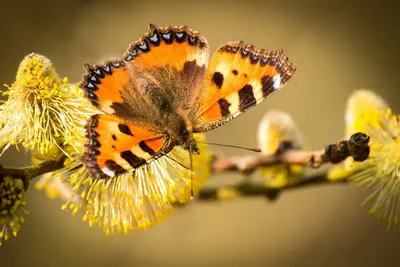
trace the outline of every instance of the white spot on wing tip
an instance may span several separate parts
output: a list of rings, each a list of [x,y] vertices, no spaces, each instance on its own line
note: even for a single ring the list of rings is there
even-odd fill
[[[115,172],[111,170],[107,167],[103,167],[101,170],[102,172],[111,177],[114,177],[115,176]]]
[[[281,78],[280,74],[275,75],[273,78],[273,83],[274,81],[273,86],[274,89],[279,89],[277,88],[281,87]]]

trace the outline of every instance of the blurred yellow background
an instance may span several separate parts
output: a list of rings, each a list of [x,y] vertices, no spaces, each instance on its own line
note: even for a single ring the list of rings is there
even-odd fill
[[[26,54],[33,52],[42,54],[51,59],[60,75],[69,77],[71,82],[79,82],[83,73],[83,63],[99,63],[108,58],[121,56],[130,43],[140,37],[147,29],[150,22],[160,26],[185,24],[203,33],[210,43],[212,52],[224,42],[239,39],[269,50],[282,48],[299,70],[283,90],[244,115],[208,134],[208,141],[253,147],[257,146],[256,133],[259,121],[270,108],[290,112],[311,146],[318,149],[342,137],[344,129],[343,121],[346,99],[353,90],[361,88],[372,89],[386,99],[396,113],[400,98],[399,3],[358,1],[319,1],[315,0],[245,1],[123,1],[68,0],[16,1],[1,1],[0,15],[1,83],[11,84],[19,63]],[[31,213],[18,236],[6,242],[0,249],[0,267],[35,266],[175,266],[364,266],[400,266],[398,251],[400,243],[400,233],[394,229],[386,233],[386,222],[367,215],[368,207],[360,207],[368,191],[349,184],[306,188],[283,193],[275,203],[262,198],[250,198],[218,203],[194,202],[177,211],[164,223],[148,231],[124,236],[107,237],[98,229],[89,227],[81,219],[61,210],[62,201],[52,201],[32,186],[27,194],[28,208]],[[0,160],[3,165],[21,166],[30,164],[28,157],[23,158],[11,149]],[[212,178],[224,182],[236,181],[240,175],[227,174]],[[244,156],[247,152],[223,148],[224,153]]]

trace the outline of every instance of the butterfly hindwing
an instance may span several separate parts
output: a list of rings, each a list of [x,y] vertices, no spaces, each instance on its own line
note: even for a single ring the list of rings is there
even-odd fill
[[[275,92],[282,88],[292,76],[295,72],[296,68],[288,61],[282,50],[276,51],[266,51],[240,41],[233,41],[222,45],[216,52],[211,59],[205,79],[205,92],[201,101],[201,106],[195,119],[194,126],[194,132],[203,132],[215,128],[243,113],[261,102]]]
[[[124,120],[112,115],[102,114],[92,115],[87,122],[86,127],[86,136],[87,142],[85,146],[85,151],[83,159],[90,173],[91,177],[101,179],[107,179],[131,171],[156,158],[168,152],[173,147],[166,136],[161,133],[154,131],[150,125],[143,125],[130,121]]]

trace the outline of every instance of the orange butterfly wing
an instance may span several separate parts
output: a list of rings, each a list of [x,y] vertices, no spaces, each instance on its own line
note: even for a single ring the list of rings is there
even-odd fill
[[[112,60],[99,65],[85,65],[86,72],[80,84],[86,96],[95,107],[109,115],[95,115],[87,122],[87,144],[84,158],[86,166],[95,178],[108,178],[132,170],[153,159],[163,155],[173,148],[171,141],[164,135],[159,133],[162,129],[155,130],[154,121],[158,121],[158,127],[162,128],[163,118],[176,111],[172,108],[171,103],[177,103],[189,106],[190,99],[203,80],[208,62],[209,52],[208,43],[202,35],[186,26],[166,27],[157,27],[151,24],[150,29],[137,41],[132,44],[123,56],[122,60]],[[125,133],[117,127],[123,124],[134,136]],[[148,123],[144,125],[138,125],[138,121]],[[148,147],[152,148],[152,153],[148,153]]]
[[[100,110],[108,114],[113,114],[120,117],[133,120],[138,117],[152,119],[156,113],[169,112],[174,112],[167,102],[174,102],[178,101],[180,105],[188,107],[198,96],[198,88],[204,77],[209,57],[209,47],[207,41],[200,33],[185,26],[179,26],[157,27],[151,24],[149,30],[139,40],[132,43],[124,54],[122,60],[116,60],[108,61],[103,64],[91,66],[85,63],[86,72],[79,86],[85,91],[85,96]]]
[[[145,88],[144,93],[150,95],[152,99],[158,99],[157,108],[164,107],[165,102],[173,102],[178,101],[181,106],[189,107],[197,98],[199,93],[198,88],[204,78],[209,58],[209,48],[207,40],[198,32],[184,25],[180,26],[157,27],[151,24],[148,32],[141,38],[130,46],[124,55],[123,58],[127,65],[132,71],[137,73],[137,78],[135,82],[139,84],[138,88]]]
[[[101,179],[111,178],[133,170],[152,160],[169,152],[173,147],[168,138],[161,133],[152,130],[151,126],[147,125],[143,125],[130,121],[124,120],[112,115],[101,114],[91,116],[86,125],[87,140],[86,147],[83,159],[90,173],[91,177]]]
[[[122,60],[109,61],[101,65],[86,66],[86,72],[80,84],[86,95],[99,110],[112,115],[96,115],[89,120],[87,126],[87,146],[85,154],[85,162],[93,177],[108,178],[134,169],[171,150],[174,145],[162,131],[154,129],[153,122],[157,121],[160,129],[165,117],[184,111],[195,132],[202,132],[210,130],[232,119],[258,104],[285,85],[295,72],[295,68],[281,51],[267,52],[241,42],[229,42],[219,48],[212,58],[207,71],[209,48],[206,40],[202,35],[185,26],[158,28],[151,24],[149,31],[141,38],[132,44],[124,55]],[[148,124],[140,124],[139,120]]]
[[[208,131],[217,127],[234,118],[260,103],[275,92],[285,86],[296,70],[295,66],[290,63],[282,51],[266,51],[240,41],[233,41],[225,44],[220,47],[213,56],[210,62],[206,77],[203,96],[201,102],[199,111],[194,120],[194,132],[201,132]]]
[[[114,60],[112,61],[108,61],[103,64],[91,66],[85,63],[85,68],[86,72],[83,77],[82,81],[80,82],[80,86],[84,91],[86,98],[90,100],[93,105],[103,112],[110,114],[114,114],[113,104],[117,103],[121,104],[125,101],[122,97],[122,90],[128,90],[131,84],[130,79],[131,79],[130,74],[124,62],[120,60]]]
[[[182,71],[187,63],[187,62],[196,61],[197,65],[202,66],[208,63],[209,50],[207,41],[201,34],[184,25],[173,27],[157,27],[151,23],[150,26],[149,31],[141,38],[130,46],[123,57],[125,61],[130,62],[131,66],[135,68],[139,67],[147,69],[153,69],[163,67],[175,68],[178,71]]]

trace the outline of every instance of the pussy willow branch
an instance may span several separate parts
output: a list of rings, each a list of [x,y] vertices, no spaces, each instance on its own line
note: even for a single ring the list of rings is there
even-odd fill
[[[58,160],[51,160],[45,161],[37,165],[22,167],[13,168],[11,167],[2,167],[0,164],[0,181],[4,176],[9,176],[15,179],[21,179],[24,183],[25,190],[29,185],[29,181],[43,174],[54,171],[60,169],[64,166],[64,162],[67,157],[62,157]]]
[[[211,187],[207,187],[203,188],[199,195],[197,196],[198,200],[204,201],[217,200],[221,189],[237,192],[238,196],[263,196],[271,200],[275,200],[279,195],[283,191],[294,189],[298,189],[306,186],[310,186],[334,184],[342,184],[348,182],[347,178],[332,180],[328,178],[327,174],[327,170],[326,170],[306,174],[302,179],[290,184],[283,185],[278,188],[276,187],[270,187],[262,182],[257,182],[246,180],[233,185],[225,186]]]
[[[248,175],[260,167],[265,167],[279,164],[296,165],[305,167],[318,168],[327,163],[340,163],[348,157],[352,157],[356,161],[365,161],[369,156],[370,151],[369,144],[369,137],[362,133],[357,133],[351,136],[349,140],[343,140],[327,146],[324,150],[318,151],[304,151],[293,148],[291,142],[282,142],[275,153],[259,156],[237,157],[227,157],[223,155],[215,156],[212,165],[212,169],[213,173],[220,173],[230,171],[238,171]],[[263,183],[246,180],[242,182],[232,185],[223,187],[219,186],[215,188],[211,187],[207,187],[202,190],[198,196],[198,200],[213,200],[218,198],[218,194],[222,188],[236,192],[239,196],[264,196],[271,200],[275,200],[281,191],[312,185],[340,183],[347,182],[346,176],[344,179],[330,180],[327,175],[327,170],[321,171],[310,171],[301,179],[278,188],[268,187]]]
[[[368,144],[369,142],[369,136],[362,133],[356,133],[351,136],[349,140],[343,140],[339,141],[335,144],[328,145],[324,150],[318,151],[306,151],[293,148],[292,143],[287,141],[283,141],[276,152],[271,154],[242,157],[228,157],[223,155],[215,156],[212,165],[212,169],[213,173],[219,173],[229,171],[237,171],[248,174],[260,167],[265,167],[279,164],[300,165],[305,167],[318,168],[324,164],[329,163],[339,163],[345,160],[346,158],[351,157],[356,161],[363,161],[368,158],[370,151]]]
[[[349,140],[343,140],[339,141],[335,144],[328,145],[324,150],[318,151],[306,151],[294,149],[291,142],[284,141],[280,145],[277,151],[271,154],[247,157],[229,157],[221,155],[215,156],[210,166],[212,173],[220,173],[228,171],[237,171],[248,174],[260,167],[271,166],[279,164],[298,165],[315,168],[318,168],[324,164],[329,163],[340,163],[348,157],[352,157],[356,161],[363,161],[368,158],[370,150],[368,145],[369,141],[369,137],[362,133],[357,133],[351,136]],[[29,181],[43,174],[57,170],[64,166],[65,157],[61,157],[58,161],[52,160],[43,162],[39,165],[17,168],[9,168],[0,166],[0,181],[4,176],[9,176],[14,178],[23,180],[26,188],[28,187]],[[327,179],[326,174],[316,175],[304,178],[301,182],[279,189],[274,189],[254,184],[246,183],[237,184],[233,188],[242,194],[253,195],[262,194],[272,198],[273,195],[283,189],[293,188],[311,184],[318,184],[328,182],[332,182]],[[209,188],[200,193],[199,199],[211,199],[216,196],[218,189]]]

